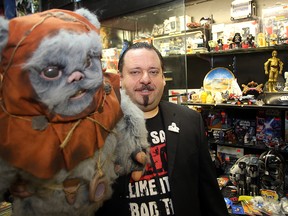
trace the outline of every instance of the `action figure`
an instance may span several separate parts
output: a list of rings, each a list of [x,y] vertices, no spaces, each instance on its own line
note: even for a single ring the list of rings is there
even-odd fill
[[[235,43],[235,48],[241,48],[241,46],[242,38],[240,33],[235,33],[235,34],[232,41]]]
[[[223,39],[221,38],[220,37],[217,41],[219,50],[223,50]]]
[[[255,37],[251,34],[250,33],[247,37],[247,40],[246,38],[249,48],[254,48],[255,47],[254,42]]]
[[[278,58],[277,57],[277,51],[275,50],[273,51],[272,52],[272,57],[267,60],[264,64],[264,66],[265,74],[268,75],[268,92],[277,92],[276,88],[275,90],[275,85],[277,81],[279,73],[280,75],[282,74],[283,66],[283,62]]]

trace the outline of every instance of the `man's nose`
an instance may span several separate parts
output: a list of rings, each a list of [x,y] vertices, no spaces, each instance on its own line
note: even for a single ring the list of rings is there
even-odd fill
[[[151,79],[148,72],[143,72],[141,79],[140,77],[140,82],[145,83],[150,83],[151,81]]]

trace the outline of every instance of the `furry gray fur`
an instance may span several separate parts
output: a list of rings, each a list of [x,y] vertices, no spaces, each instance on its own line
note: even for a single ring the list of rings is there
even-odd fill
[[[149,145],[147,141],[147,134],[143,112],[135,105],[131,101],[124,91],[121,89],[121,107],[124,115],[106,139],[101,151],[96,151],[93,157],[83,161],[79,164],[72,171],[62,170],[51,179],[47,180],[38,179],[28,173],[13,167],[4,160],[0,158],[0,199],[20,175],[27,182],[27,186],[29,191],[33,192],[33,195],[26,198],[21,198],[15,197],[13,204],[13,216],[85,216],[94,215],[95,211],[111,196],[112,192],[111,186],[118,176],[139,169],[139,165],[131,158],[131,154],[138,150],[145,150],[148,152]],[[102,82],[103,77],[91,72],[101,70],[100,62],[98,58],[101,52],[100,37],[94,34],[81,36],[59,31],[59,35],[53,35],[53,38],[46,38],[29,60],[23,67],[30,72],[30,80],[39,98],[39,102],[46,104],[51,110],[57,113],[71,115],[76,114],[87,107],[91,101],[85,102],[83,106],[79,106],[74,109],[67,109],[72,105],[65,102],[66,98],[83,88],[92,90],[89,96],[93,96],[98,87]],[[63,81],[44,87],[46,82],[40,82],[36,75],[39,71],[47,66],[47,60],[50,64],[55,62],[65,66],[62,72],[67,74],[79,67],[88,54],[92,59],[92,66],[89,70],[84,69],[86,82],[81,86],[66,89]],[[89,189],[89,183],[95,174],[97,174],[96,163],[100,159],[101,168],[104,173],[106,188],[103,198],[98,202],[91,202],[88,197]],[[63,189],[62,183],[68,177],[81,179],[81,185],[77,194],[75,203],[71,205],[67,203]],[[8,21],[0,17],[0,51],[2,51],[8,39]],[[100,26],[96,17],[87,10],[81,9],[79,12],[91,20],[94,25]],[[59,91],[66,97],[56,96]],[[56,84],[64,88],[54,88]],[[60,106],[57,105],[60,103],[65,103]]]

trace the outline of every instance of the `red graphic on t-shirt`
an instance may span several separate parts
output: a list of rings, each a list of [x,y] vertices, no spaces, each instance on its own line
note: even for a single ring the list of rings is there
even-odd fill
[[[151,160],[154,160],[149,164],[147,164],[144,175],[142,176],[141,180],[148,180],[156,176],[160,177],[166,175],[167,175],[168,166],[167,159],[166,147],[166,143],[165,143],[154,146],[151,146],[150,148]]]

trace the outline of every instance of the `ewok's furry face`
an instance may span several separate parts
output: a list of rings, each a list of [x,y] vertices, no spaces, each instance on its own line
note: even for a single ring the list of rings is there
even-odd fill
[[[38,97],[38,100],[48,106],[49,110],[58,114],[68,116],[72,116],[82,112],[82,111],[89,106],[98,87],[102,85],[103,81],[103,76],[100,57],[102,51],[101,46],[100,36],[94,32],[78,35],[80,34],[64,31],[60,31],[56,36],[48,37],[42,41],[38,48],[33,54],[24,68],[28,69],[31,83]]]

